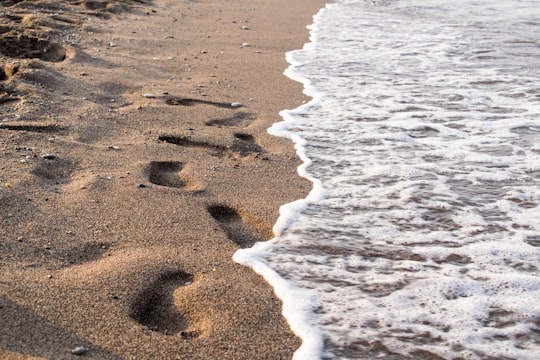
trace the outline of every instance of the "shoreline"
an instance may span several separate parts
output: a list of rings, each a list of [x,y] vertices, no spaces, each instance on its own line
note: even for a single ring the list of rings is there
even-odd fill
[[[76,347],[85,347],[85,359],[129,359],[290,358],[300,344],[281,315],[281,303],[265,281],[248,268],[232,262],[236,250],[271,238],[280,205],[305,197],[312,185],[295,172],[300,163],[289,140],[270,136],[265,130],[280,120],[279,111],[299,106],[308,99],[302,94],[302,85],[285,77],[285,52],[302,46],[307,40],[307,26],[323,1],[271,2],[190,2],[160,1],[148,2],[86,2],[82,5],[44,2],[11,4],[4,25],[25,33],[28,38],[12,37],[9,32],[2,32],[4,45],[27,50],[17,58],[2,56],[0,147],[2,162],[0,200],[0,357],[8,359],[33,358],[70,359]]]

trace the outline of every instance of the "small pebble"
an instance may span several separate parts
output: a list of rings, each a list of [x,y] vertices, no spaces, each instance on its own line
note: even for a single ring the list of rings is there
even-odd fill
[[[44,159],[51,160],[55,159],[57,157],[53,154],[47,154],[43,156]]]
[[[247,43],[242,43],[242,47],[252,47],[253,45],[249,43],[245,42]]]
[[[139,186],[137,187],[142,188],[146,188],[147,186],[143,183],[141,183],[137,185]]]
[[[54,277],[50,274],[48,274],[47,277],[48,279],[52,279]]]
[[[232,104],[231,102],[231,107],[235,108],[240,107],[244,106],[243,105],[242,103],[238,102],[233,102]]]
[[[155,95],[150,93],[145,94],[141,95],[146,98],[155,98]]]
[[[121,148],[117,146],[108,146],[107,148],[111,150],[118,150]]]
[[[114,42],[110,42],[107,44],[111,47],[117,47],[118,45],[118,44]]]
[[[87,352],[87,349],[85,347],[81,346],[78,346],[70,352],[74,355],[82,355]]]

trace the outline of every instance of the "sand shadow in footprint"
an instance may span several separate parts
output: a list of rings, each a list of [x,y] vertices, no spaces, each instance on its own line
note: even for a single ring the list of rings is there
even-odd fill
[[[41,133],[65,133],[66,128],[60,125],[54,124],[42,124],[20,123],[6,123],[4,124],[0,124],[0,129],[4,129],[14,131],[23,131]]]
[[[212,151],[211,155],[218,156],[246,157],[252,154],[258,154],[266,152],[257,143],[254,137],[248,134],[240,133],[235,133],[233,143],[231,147],[211,143],[204,141],[200,141],[192,140],[189,136],[179,135],[161,135],[158,137],[158,141],[162,141],[168,143],[184,147],[192,147],[208,149]]]
[[[204,191],[204,187],[198,182],[191,179],[187,174],[189,171],[190,166],[181,162],[173,161],[154,161],[147,166],[146,173],[149,181],[153,184],[166,187],[183,189],[183,190],[197,193]]]
[[[205,125],[210,126],[223,127],[221,126],[230,127],[245,127],[252,123],[256,119],[252,114],[244,112],[240,112],[232,116],[227,118],[217,119],[213,119],[206,122],[205,121]]]
[[[70,180],[71,174],[77,170],[78,166],[72,161],[55,157],[51,159],[40,159],[34,166],[31,172],[45,184],[67,184]]]
[[[264,149],[258,145],[255,138],[251,135],[243,133],[234,133],[234,137],[235,139],[232,147],[232,151],[242,156],[247,156],[251,154],[258,153],[263,153]]]
[[[44,61],[53,62],[62,62],[66,57],[66,49],[59,44],[47,40],[42,38],[17,34],[5,36],[0,37],[0,47],[2,53],[7,56],[15,58],[38,58]]]
[[[200,141],[192,140],[190,137],[181,135],[160,135],[157,140],[184,147],[189,147],[202,148],[207,149],[212,151],[212,155],[218,156],[222,156],[227,152],[227,147],[220,145],[214,144],[204,141]]]
[[[9,79],[16,74],[19,70],[19,64],[17,63],[11,63],[13,64],[8,64],[1,66],[0,67],[0,81],[4,81]]]
[[[139,323],[154,331],[160,332],[166,335],[174,335],[180,333],[183,338],[195,338],[199,336],[198,331],[188,331],[190,327],[190,322],[188,317],[180,313],[174,302],[174,292],[177,288],[187,286],[192,284],[194,280],[193,275],[182,271],[175,271],[166,273],[162,275],[137,296],[131,307],[130,317]]]
[[[199,104],[206,105],[210,105],[215,107],[224,108],[234,108],[230,103],[212,102],[214,101],[203,100],[188,98],[170,96],[165,99],[165,103],[169,105],[180,106],[191,106]]]
[[[254,227],[247,224],[237,210],[224,205],[211,205],[207,207],[209,213],[219,224],[222,229],[226,234],[228,238],[242,248],[248,248],[253,246],[257,242],[267,240],[260,230],[259,230]]]
[[[181,162],[169,161],[156,161],[150,163],[147,170],[148,174],[148,178],[151,183],[162,186],[178,188],[182,188],[186,186],[186,182],[182,180],[179,174],[183,167],[183,165]]]

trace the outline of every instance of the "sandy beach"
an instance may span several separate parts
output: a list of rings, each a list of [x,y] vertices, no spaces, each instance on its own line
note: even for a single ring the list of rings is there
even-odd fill
[[[131,1],[2,1],[0,35],[0,359],[166,359],[289,359],[300,344],[281,314],[281,304],[270,286],[251,270],[233,262],[234,251],[271,238],[280,205],[304,197],[312,185],[297,175],[298,160],[290,141],[268,135],[265,129],[280,119],[279,112],[306,102],[301,85],[285,77],[285,52],[302,46],[308,35],[305,27],[324,2],[307,0]]]

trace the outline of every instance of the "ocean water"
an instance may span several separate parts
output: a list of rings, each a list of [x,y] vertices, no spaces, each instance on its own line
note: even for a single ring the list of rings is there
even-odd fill
[[[286,56],[291,65],[285,75],[304,83],[305,91],[314,100],[296,109],[282,112],[284,120],[268,130],[273,134],[291,138],[304,162],[298,173],[314,181],[309,197],[281,207],[275,239],[235,253],[235,260],[252,268],[267,279],[284,302],[284,315],[304,343],[295,355],[295,359],[540,359],[540,0],[338,0],[318,12],[311,27],[311,42]]]

